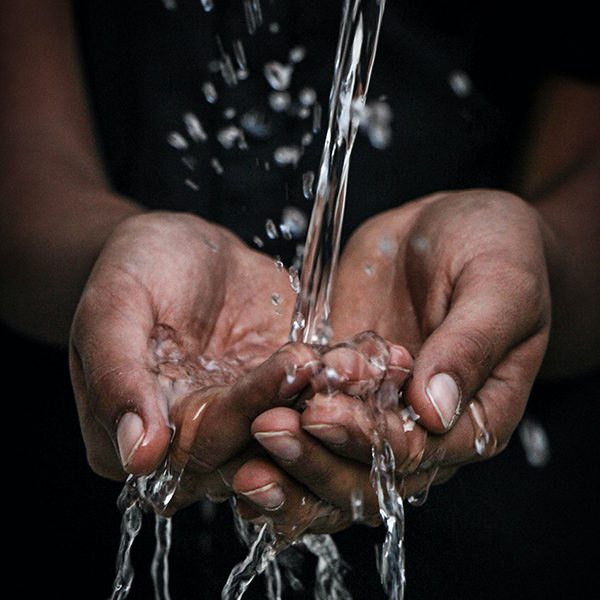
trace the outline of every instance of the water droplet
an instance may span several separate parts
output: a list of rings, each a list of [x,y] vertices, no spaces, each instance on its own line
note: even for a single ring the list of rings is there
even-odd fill
[[[290,50],[289,55],[289,61],[294,64],[298,64],[304,59],[306,55],[306,51],[305,47],[301,46],[295,46]]]
[[[358,116],[361,130],[367,135],[372,146],[378,149],[384,149],[388,147],[391,142],[392,134],[391,123],[393,119],[393,115],[390,106],[385,102],[379,101],[375,101],[362,106],[353,106],[353,109],[358,112]]]
[[[370,276],[374,274],[374,269],[373,265],[369,264],[366,264],[364,268],[364,272],[368,275]]]
[[[214,157],[210,159],[210,164],[211,166],[215,171],[218,175],[221,175],[224,171],[223,167],[218,158]]]
[[[188,149],[189,145],[186,139],[179,133],[174,131],[169,134],[167,138],[167,142],[173,147],[177,149]]]
[[[256,109],[252,109],[244,114],[241,118],[240,123],[245,132],[257,139],[265,139],[269,137],[271,133],[271,124],[268,120],[264,111]]]
[[[213,83],[209,81],[202,84],[202,91],[206,99],[210,104],[214,104],[218,99],[218,94],[216,89]]]
[[[163,0],[163,4],[167,10],[173,10],[177,8],[177,4],[176,0]]]
[[[532,466],[539,468],[545,467],[548,463],[550,458],[549,442],[547,434],[541,423],[531,417],[527,416],[523,418],[518,430],[519,437],[523,447],[528,463]]]
[[[306,231],[308,223],[308,219],[304,212],[298,208],[293,206],[286,206],[282,212],[281,224],[285,226],[289,232],[291,238],[297,239],[303,236]]]
[[[318,134],[321,128],[322,114],[322,109],[321,105],[316,101],[313,108],[313,125],[312,130],[314,134]]]
[[[288,384],[293,384],[296,378],[298,368],[296,364],[292,363],[286,367],[286,380]]]
[[[237,73],[233,66],[231,58],[227,53],[224,53],[220,62],[220,71],[224,81],[227,86],[231,88],[236,87],[238,83]]]
[[[277,256],[274,261],[276,268],[278,271],[282,271],[284,268],[284,264],[279,256]]]
[[[185,156],[181,158],[182,163],[191,171],[194,171],[197,167],[198,162],[196,158],[192,156]]]
[[[289,107],[291,103],[291,98],[289,93],[285,92],[273,92],[269,95],[268,102],[269,100],[269,105],[273,111],[278,112],[282,112],[286,111]]]
[[[262,248],[264,247],[264,243],[262,239],[258,236],[254,236],[252,240],[255,245],[260,248]]]
[[[214,7],[214,3],[213,0],[201,0],[202,5],[205,11],[208,12],[212,11]]]
[[[403,424],[403,429],[405,432],[412,431],[416,424],[416,422],[420,417],[414,410],[412,406],[409,405],[400,412],[400,416],[402,420]]]
[[[300,103],[304,106],[308,107],[312,106],[316,102],[317,96],[316,91],[310,87],[306,87],[301,89],[298,96]]]
[[[352,518],[355,523],[358,523],[364,520],[364,499],[363,495],[362,490],[356,489],[351,492],[351,499],[350,497],[352,513]]]
[[[263,20],[261,5],[259,0],[244,0],[244,11],[248,33],[249,32],[252,36],[262,24]]]
[[[395,253],[396,249],[396,244],[391,236],[384,235],[379,238],[378,243],[378,249],[383,255],[387,256],[391,256]]]
[[[270,239],[276,239],[280,236],[279,235],[277,227],[272,219],[267,219],[265,223],[265,228],[267,236]]]
[[[232,119],[236,116],[236,112],[235,108],[231,107],[227,107],[223,112],[223,118],[227,120],[231,120]]]
[[[302,146],[306,147],[310,145],[312,143],[313,139],[313,134],[309,132],[306,132],[302,137],[301,142]]]
[[[183,115],[183,120],[189,135],[194,141],[206,141],[208,137],[200,121],[196,115],[192,112],[188,112]]]
[[[231,125],[224,127],[217,132],[217,139],[222,146],[226,149],[232,149],[235,145],[240,149],[244,150],[248,148],[243,132],[240,128],[234,125]]]
[[[292,239],[292,235],[287,225],[280,223],[279,228],[283,238],[286,240],[290,240]]]
[[[277,306],[281,304],[282,303],[282,299],[279,293],[273,292],[271,295],[271,301],[274,306]]]
[[[472,82],[468,74],[461,70],[456,70],[449,73],[448,82],[453,92],[460,98],[467,98],[472,92]]]
[[[298,146],[279,146],[274,152],[273,158],[279,166],[286,166],[290,165],[295,167],[299,161],[302,155],[302,148]]]
[[[188,178],[186,178],[184,183],[193,190],[196,191],[200,190],[199,189],[198,185],[195,182]]]
[[[288,274],[290,285],[294,293],[297,294],[300,292],[300,279],[298,271],[295,266],[290,266],[288,270]]]
[[[247,71],[247,61],[244,47],[242,41],[239,39],[233,41],[233,49],[234,57],[238,66],[241,71]]]
[[[416,254],[423,254],[429,250],[430,246],[428,239],[421,235],[415,235],[410,241],[410,246]]]
[[[286,91],[290,84],[293,71],[293,65],[284,65],[276,61],[272,61],[264,64],[264,74],[269,84],[275,91]]]
[[[280,26],[278,22],[271,22],[269,25],[269,32],[273,34],[279,33],[280,30]]]
[[[312,200],[314,196],[313,190],[313,186],[315,177],[315,173],[311,170],[304,173],[302,177],[302,181],[303,193],[304,197],[308,200]]]

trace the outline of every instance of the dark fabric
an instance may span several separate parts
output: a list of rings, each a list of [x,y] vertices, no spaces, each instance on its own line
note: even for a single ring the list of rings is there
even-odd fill
[[[263,2],[264,26],[251,37],[242,19],[242,1],[215,0],[216,10],[207,15],[197,0],[179,0],[177,10],[168,11],[160,0],[80,0],[75,3],[88,84],[104,158],[115,188],[152,208],[192,211],[230,227],[250,242],[256,234],[267,243],[266,251],[290,257],[295,242],[270,242],[263,233],[266,218],[278,222],[283,206],[294,205],[309,214],[311,205],[302,195],[301,174],[317,169],[324,131],[314,138],[297,168],[275,166],[271,156],[278,145],[298,141],[311,123],[269,112],[266,102],[269,89],[261,71],[266,60],[286,61],[290,49],[299,43],[308,51],[292,79],[292,96],[308,84],[319,93],[324,125],[342,2]],[[352,159],[345,230],[347,234],[371,214],[433,191],[480,186],[511,187],[510,176],[535,84],[549,71],[589,78],[597,77],[595,60],[584,45],[586,16],[573,2],[555,15],[546,4],[542,13],[526,2],[388,2],[369,99],[385,96],[394,114],[392,144],[385,150],[374,149],[360,133]],[[551,386],[536,385],[529,410],[538,416],[550,437],[551,462],[541,470],[527,464],[518,438],[492,462],[463,468],[448,484],[433,489],[425,506],[406,510],[407,600],[583,597],[591,570],[597,531],[598,496],[590,482],[597,467],[595,440],[600,386],[596,375]],[[41,578],[23,583],[23,589],[40,586],[63,598],[103,599],[109,596],[119,538],[119,515],[115,502],[121,486],[95,476],[87,465],[69,382],[66,354],[3,331],[2,338],[10,350],[6,371],[20,386],[7,402],[10,423],[22,440],[7,459],[18,466],[9,498],[18,528],[10,545]],[[229,509],[220,506],[212,519],[194,505],[175,516],[171,566],[172,600],[216,599],[230,569],[244,554],[233,534]],[[357,600],[381,598],[374,562],[374,550],[382,532],[357,526],[335,537],[350,567],[348,578]],[[215,139],[226,107],[234,107],[238,115],[261,106],[272,121],[272,134],[267,140],[248,139],[249,150],[224,150]],[[242,39],[248,57],[250,77],[231,90],[207,67],[219,54],[216,35],[231,55],[231,40]],[[136,577],[130,599],[151,599],[149,568],[153,546],[152,520],[148,518],[134,550]],[[182,117],[189,110],[199,117],[209,136],[182,153],[166,143],[170,131],[185,133]],[[467,73],[473,89],[462,98],[448,85],[452,73]],[[211,80],[218,87],[219,103],[210,106],[203,97],[202,83]],[[218,176],[208,162],[217,156],[225,171]],[[263,598],[261,585],[250,588],[247,598]],[[198,166],[191,172],[181,158],[194,158]],[[281,26],[278,35],[267,31],[273,21]],[[184,183],[187,177],[196,182],[197,192]],[[42,377],[27,377],[32,365]]]

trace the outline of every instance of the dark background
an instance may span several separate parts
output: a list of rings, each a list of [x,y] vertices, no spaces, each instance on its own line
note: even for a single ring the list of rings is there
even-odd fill
[[[290,47],[302,40],[309,53],[294,75],[293,92],[310,82],[326,105],[339,20],[339,2],[323,6],[315,0],[269,5],[287,37],[250,42],[239,19],[240,3],[217,1],[217,11],[208,17],[195,1],[180,1],[178,11],[167,12],[160,1],[76,2],[86,74],[104,156],[114,187],[151,207],[191,210],[231,227],[247,240],[264,233],[265,218],[277,220],[284,202],[311,212],[301,194],[300,173],[317,165],[323,137],[318,135],[297,169],[249,170],[247,154],[223,151],[213,139],[221,115],[202,101],[201,84],[209,78],[205,66],[215,55],[215,31],[227,39],[244,36],[251,66],[261,66],[267,58],[284,60]],[[433,191],[479,186],[509,187],[534,84],[549,71],[597,80],[597,62],[591,59],[586,17],[577,3],[541,11],[532,3],[388,3],[370,98],[386,95],[394,113],[392,145],[382,154],[359,135],[351,169],[346,233],[371,214]],[[551,459],[542,470],[528,465],[517,435],[503,454],[486,463],[463,468],[449,483],[433,489],[424,507],[406,509],[407,599],[447,600],[513,598],[539,599],[585,597],[596,576],[599,501],[597,489],[600,381],[597,373],[567,381],[535,385],[528,411],[543,424],[550,441]],[[69,380],[66,353],[2,329],[7,439],[5,505],[11,571],[21,597],[36,593],[60,598],[105,599],[110,594],[119,539],[120,514],[115,504],[122,485],[96,476],[87,465]],[[232,533],[229,507],[222,507],[209,519],[206,505],[191,507],[175,516],[171,565],[172,600],[216,599],[230,569],[245,554]],[[357,600],[381,597],[374,565],[374,546],[381,541],[381,531],[357,526],[336,537],[350,568],[347,578]],[[200,194],[182,184],[187,174],[176,151],[165,143],[167,133],[181,126],[181,115],[192,108],[209,128],[210,142],[194,150],[199,166],[194,176],[203,183]],[[137,572],[131,599],[153,598],[148,575],[153,546],[153,523],[148,515],[133,554]],[[241,111],[255,105],[266,93],[263,79],[252,77],[236,91],[222,88],[220,109],[229,104]],[[298,136],[305,124],[275,123],[276,137],[253,142],[252,149],[261,159],[271,155],[274,145]],[[455,69],[467,72],[475,85],[472,95],[460,100],[449,89],[446,76]],[[220,178],[207,167],[210,156],[219,156],[227,172]],[[266,250],[289,258],[292,247],[273,243]],[[254,586],[250,591],[261,597],[261,586]]]

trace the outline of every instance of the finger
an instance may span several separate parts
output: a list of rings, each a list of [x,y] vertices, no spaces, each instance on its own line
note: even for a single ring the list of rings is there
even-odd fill
[[[234,476],[233,487],[238,497],[237,508],[242,518],[253,519],[262,516],[269,519],[276,533],[289,540],[296,540],[305,532],[333,532],[347,527],[351,522],[351,517],[339,508],[329,504],[313,494],[303,485],[295,480],[269,459],[257,458],[245,463]]]
[[[536,289],[537,277],[517,269],[505,267],[502,273],[497,273],[497,267],[486,261],[467,266],[452,293],[450,308],[446,316],[435,316],[431,307],[425,309],[426,328],[431,332],[415,360],[413,376],[407,388],[405,397],[420,417],[420,422],[432,432],[443,432],[451,428],[463,406],[467,404],[511,350],[529,338],[538,338],[530,348],[531,352],[522,356],[527,362],[527,372],[535,374],[540,367],[548,326],[547,316],[543,306],[543,291]],[[526,386],[530,380],[521,379]],[[432,302],[437,306],[441,302]]]
[[[293,404],[296,398],[309,383],[314,374],[322,367],[318,353],[308,346],[300,343],[289,343],[253,370],[241,376],[233,386],[217,386],[197,391],[179,400],[172,409],[172,418],[176,430],[171,452],[174,461],[181,469],[192,459],[194,471],[201,473],[208,473],[218,468],[237,454],[251,441],[250,425],[259,414],[276,406]]]
[[[355,490],[365,498],[365,510],[368,515],[377,514],[377,503],[370,481],[370,466],[346,459],[331,452],[314,438],[302,430],[300,423],[300,415],[291,409],[279,408],[264,413],[257,418],[252,425],[253,436],[279,466],[285,469],[286,473],[302,484],[316,496],[347,513],[351,513],[351,496]]]
[[[301,425],[304,431],[317,438],[333,453],[369,465],[372,461],[372,447],[376,442],[375,429],[380,437],[388,440],[396,458],[396,467],[399,472],[410,472],[417,468],[423,457],[428,432],[414,420],[414,411],[401,405],[396,408],[385,410],[380,418],[376,417],[368,404],[361,400],[342,394],[334,395],[318,395],[310,401],[301,416]]]

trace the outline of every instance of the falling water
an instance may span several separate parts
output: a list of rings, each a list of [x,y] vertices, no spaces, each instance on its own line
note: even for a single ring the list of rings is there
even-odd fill
[[[301,288],[295,313],[303,316],[305,324],[301,329],[292,328],[292,338],[311,343],[325,343],[329,341],[323,334],[328,328],[330,313],[329,298],[333,274],[336,266],[343,220],[350,157],[365,102],[374,61],[381,22],[386,0],[346,0],[338,44],[332,88],[330,94],[329,124],[320,163],[315,200],[306,242],[306,250],[302,273]]]
[[[385,0],[345,0],[330,99],[329,124],[320,164],[315,202],[307,235],[305,260],[303,266],[297,303],[292,320],[290,340],[311,343],[327,344],[330,340],[329,318],[330,314],[329,297],[339,249],[350,157],[370,81],[384,8]],[[293,539],[285,540],[264,525],[256,529],[249,553],[245,560],[234,568],[222,592],[222,600],[239,599],[256,575],[264,572],[269,564],[276,561],[277,553],[291,543],[297,543],[300,538],[306,548],[318,557],[316,578],[315,597],[319,600],[340,600],[351,598],[341,579],[341,560],[333,539],[327,535],[302,535],[310,525],[309,521],[296,529]],[[390,501],[391,487],[396,495],[393,479],[393,458],[378,452],[374,459],[374,464],[383,463],[383,467],[374,466],[377,481],[390,472],[388,466],[391,459],[391,481],[380,482],[381,491],[378,496],[383,506],[382,513],[392,537],[389,546],[402,535],[403,519],[402,502],[394,496]],[[271,63],[265,67],[265,76],[276,91],[281,92],[287,88],[292,66]],[[392,562],[397,553],[384,551],[392,566],[384,579],[398,580]],[[320,123],[315,123],[313,128],[318,130]]]

